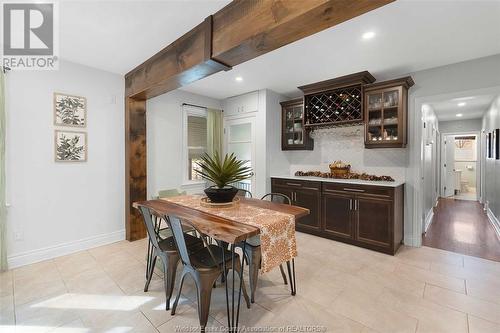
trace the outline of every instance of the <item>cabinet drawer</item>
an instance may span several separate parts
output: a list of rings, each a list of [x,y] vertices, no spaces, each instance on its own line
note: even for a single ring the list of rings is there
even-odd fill
[[[293,188],[300,189],[311,190],[315,190],[320,191],[321,189],[321,182],[311,181],[307,181],[291,179],[277,178],[273,178],[272,181],[272,185],[275,186],[284,186],[293,189]]]
[[[372,185],[349,184],[331,183],[323,183],[323,193],[348,193],[352,194],[382,197],[391,198],[394,194],[394,188]]]

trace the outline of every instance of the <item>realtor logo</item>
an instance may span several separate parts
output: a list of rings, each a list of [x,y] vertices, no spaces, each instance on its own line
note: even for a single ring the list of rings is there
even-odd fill
[[[56,47],[55,4],[51,2],[37,3],[17,3],[3,3],[2,7],[3,29],[3,59],[2,57],[3,66],[14,69],[33,70],[47,70],[56,69],[57,61]]]

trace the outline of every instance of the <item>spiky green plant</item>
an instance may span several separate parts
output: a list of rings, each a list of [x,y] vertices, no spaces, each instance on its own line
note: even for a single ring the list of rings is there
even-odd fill
[[[251,167],[245,166],[247,161],[237,159],[234,153],[228,154],[222,159],[218,152],[216,151],[213,157],[206,153],[200,157],[201,161],[196,163],[199,167],[201,169],[196,171],[201,175],[201,177],[214,183],[219,188],[224,188],[226,185],[244,180],[249,178],[253,175]]]

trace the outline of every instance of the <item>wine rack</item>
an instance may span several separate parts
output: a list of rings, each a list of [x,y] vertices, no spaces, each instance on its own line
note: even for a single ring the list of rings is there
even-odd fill
[[[362,90],[360,85],[327,91],[311,95],[305,96],[306,122],[306,126],[313,125],[342,124],[347,123],[362,122],[363,118],[362,105]]]
[[[358,124],[363,122],[364,115],[363,90],[364,85],[372,83],[376,80],[369,72],[365,71],[356,73],[312,84],[299,87],[304,93],[305,127],[312,129],[319,127],[329,127],[347,124]]]

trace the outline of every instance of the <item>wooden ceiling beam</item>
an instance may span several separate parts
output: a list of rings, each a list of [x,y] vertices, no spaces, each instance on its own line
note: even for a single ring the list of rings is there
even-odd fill
[[[396,0],[235,0],[143,63],[125,75],[126,85],[126,96],[138,99],[146,99],[165,93],[241,63],[318,32],[380,7]]]

